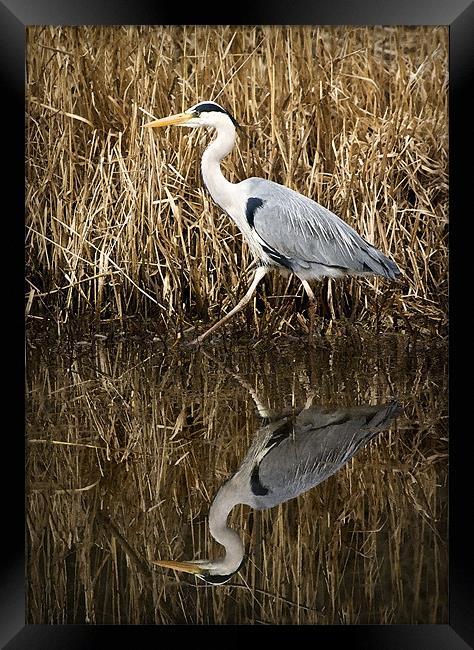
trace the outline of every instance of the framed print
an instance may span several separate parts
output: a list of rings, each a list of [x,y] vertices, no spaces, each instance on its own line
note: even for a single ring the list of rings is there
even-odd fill
[[[218,635],[229,627],[243,635],[270,626],[275,633],[314,634],[316,642],[347,639],[361,647],[468,648],[473,636],[468,613],[469,573],[463,570],[465,450],[458,428],[459,399],[451,392],[453,304],[460,302],[449,281],[462,275],[461,199],[465,186],[465,113],[473,7],[373,6],[280,9],[260,6],[231,19],[216,14],[206,26],[193,6],[186,17],[138,3],[134,7],[28,5],[11,1],[1,5],[4,88],[8,97],[6,128],[11,215],[24,210],[25,223],[11,217],[13,241],[24,249],[26,437],[8,435],[16,470],[7,483],[8,536],[2,578],[2,642],[7,647],[94,647],[116,634],[153,636],[163,630]]]

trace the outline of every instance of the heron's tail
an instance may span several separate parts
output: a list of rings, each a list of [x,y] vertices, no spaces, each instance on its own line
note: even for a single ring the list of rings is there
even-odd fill
[[[399,402],[394,399],[383,408],[379,407],[379,409],[371,420],[367,424],[367,428],[373,431],[379,431],[386,427],[391,420],[401,414],[403,410]]]
[[[364,252],[365,254],[363,263],[365,268],[370,272],[392,280],[396,280],[401,277],[401,272],[396,263],[370,244],[368,244],[368,248]]]

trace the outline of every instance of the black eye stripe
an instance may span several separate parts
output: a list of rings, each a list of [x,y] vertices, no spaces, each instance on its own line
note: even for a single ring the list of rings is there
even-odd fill
[[[229,580],[233,575],[234,574],[231,574],[227,575],[209,575],[203,576],[204,581],[205,581],[212,584],[223,584]]]
[[[194,112],[199,114],[202,112],[220,112],[226,114],[231,120],[236,127],[238,127],[238,124],[231,114],[220,106],[215,104],[209,103],[204,102],[195,106],[193,109]]]
[[[196,105],[193,110],[198,113],[203,112],[218,112],[227,113],[227,111],[218,105],[210,103],[203,103]]]

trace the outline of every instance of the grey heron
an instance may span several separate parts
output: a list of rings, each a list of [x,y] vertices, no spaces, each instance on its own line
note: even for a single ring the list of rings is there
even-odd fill
[[[231,217],[248,243],[254,259],[258,265],[248,291],[233,309],[192,342],[198,344],[239,311],[251,300],[258,284],[271,268],[275,268],[285,274],[294,274],[301,282],[310,302],[310,314],[314,313],[315,297],[308,280],[326,277],[335,278],[345,276],[381,276],[394,281],[400,274],[400,270],[394,262],[360,236],[352,227],[328,209],[311,199],[287,187],[272,181],[254,177],[235,183],[229,182],[221,172],[220,161],[232,151],[235,143],[237,122],[229,112],[213,101],[205,101],[196,104],[184,112],[150,122],[145,127],[165,127],[171,125],[187,127],[206,127],[216,130],[217,134],[202,154],[201,166],[204,183],[216,204]]]
[[[222,559],[183,561],[160,560],[153,563],[159,566],[193,574],[209,583],[222,584],[228,581],[241,567],[244,557],[244,544],[236,531],[227,526],[227,517],[235,505],[244,504],[258,510],[270,508],[296,497],[327,479],[351,459],[356,452],[387,426],[401,410],[398,402],[394,401],[387,404],[372,406],[362,406],[332,410],[310,407],[304,409],[294,417],[288,416],[274,420],[258,430],[249,451],[235,474],[221,486],[209,508],[209,532],[216,541],[224,547],[225,555]]]

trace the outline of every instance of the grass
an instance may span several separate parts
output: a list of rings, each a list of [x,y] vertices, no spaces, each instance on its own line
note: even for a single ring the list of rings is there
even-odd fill
[[[243,349],[224,357],[226,365],[256,390],[261,400],[276,411],[303,405],[312,392],[315,403],[332,407],[385,402],[396,396],[403,408],[403,415],[330,479],[294,500],[262,513],[240,505],[231,512],[230,523],[243,537],[247,561],[232,582],[221,587],[208,587],[191,577],[152,567],[152,560],[214,557],[220,550],[207,531],[207,515],[210,502],[224,480],[237,469],[250,446],[260,422],[248,390],[222,366],[218,356],[160,354],[134,342],[69,347],[40,340],[28,348],[27,413],[28,454],[27,459],[27,619],[29,623],[289,623],[447,623],[447,500],[446,361],[444,353],[414,351],[396,338],[383,346],[339,342],[308,355],[305,347],[282,348],[279,355]]]
[[[228,311],[243,294],[248,282],[249,251],[233,223],[212,202],[202,185],[199,162],[209,134],[172,130],[154,134],[140,127],[151,118],[180,111],[200,100],[215,99],[228,108],[247,131],[224,164],[226,176],[234,182],[253,175],[274,179],[310,196],[331,209],[396,261],[405,274],[402,286],[376,280],[323,281],[316,288],[319,315],[329,324],[342,322],[380,331],[414,332],[431,337],[445,337],[447,324],[448,216],[447,28],[441,27],[51,27],[28,27],[27,90],[26,310],[28,321],[52,321],[61,332],[66,323],[86,318],[123,325],[134,318],[153,319],[155,332],[173,338],[195,327],[199,331]],[[300,333],[307,325],[306,305],[299,283],[275,276],[266,279],[246,317],[257,332],[278,335]],[[229,328],[242,328],[242,315]]]

